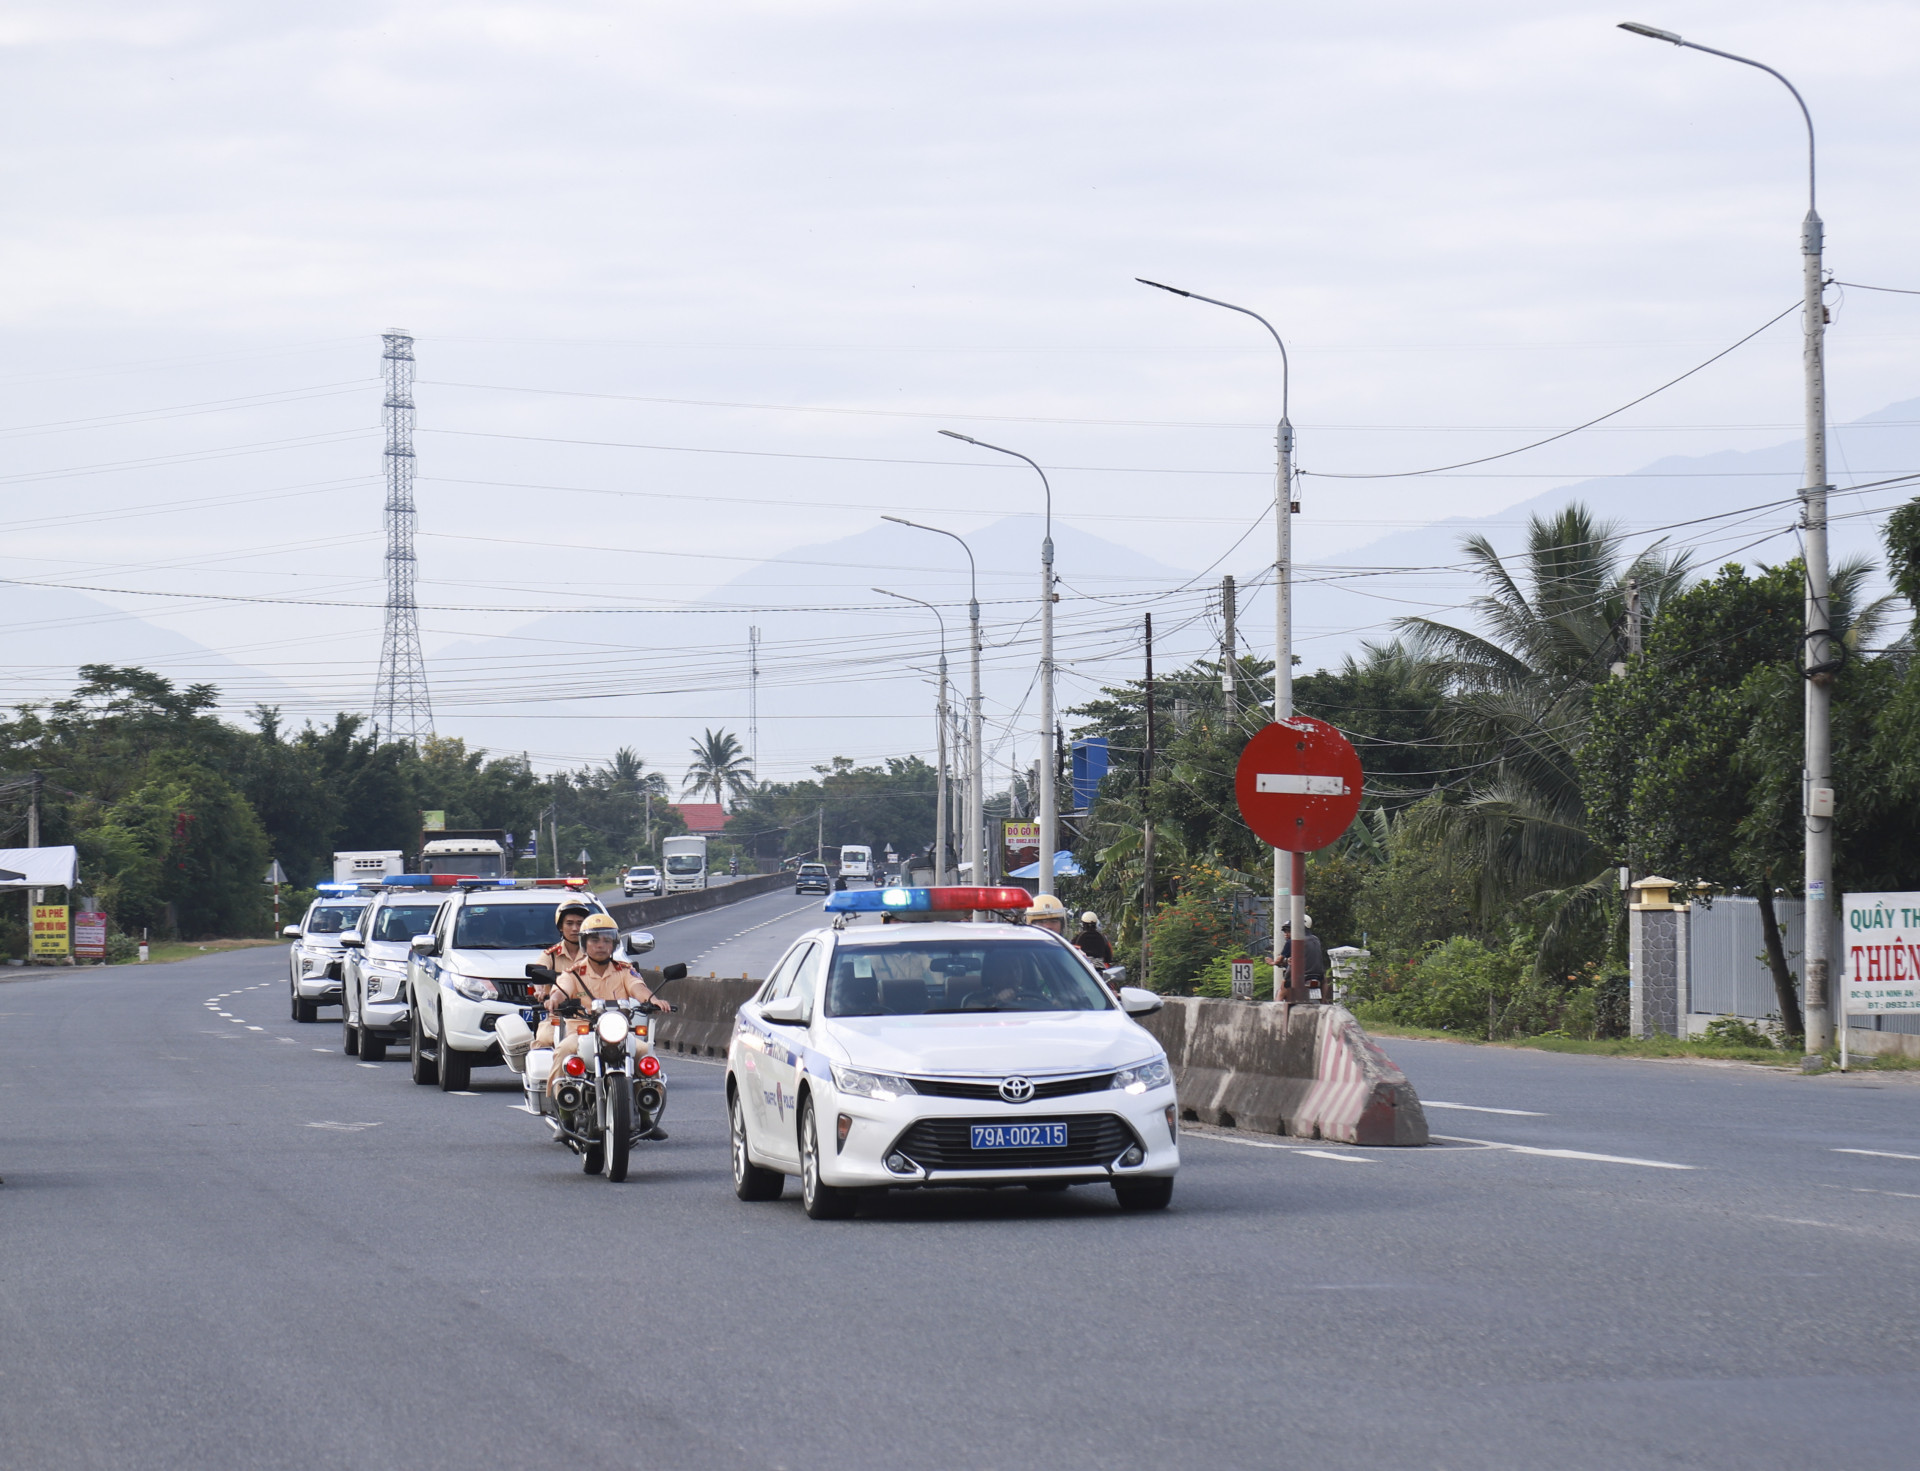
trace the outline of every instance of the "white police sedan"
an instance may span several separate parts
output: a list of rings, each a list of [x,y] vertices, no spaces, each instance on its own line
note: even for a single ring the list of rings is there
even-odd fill
[[[895,889],[836,892],[826,905],[837,921],[798,939],[754,998],[740,1007],[729,1049],[726,1084],[734,1187],[741,1200],[775,1200],[790,1173],[800,1176],[804,1208],[813,1219],[848,1217],[864,1193],[903,1188],[1110,1185],[1122,1210],[1152,1210],[1168,1205],[1178,1164],[1178,1104],[1161,1044],[1132,1019],[1162,1005],[1153,993],[1124,987],[1116,997],[1076,949],[1048,932],[1016,924],[959,922],[968,910],[1025,910],[1030,898],[1019,889]],[[869,911],[906,923],[848,924]]]

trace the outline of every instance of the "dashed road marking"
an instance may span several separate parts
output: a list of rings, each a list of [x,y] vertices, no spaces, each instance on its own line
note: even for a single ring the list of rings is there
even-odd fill
[[[481,1096],[478,1092],[465,1090],[449,1090],[452,1096],[461,1096],[472,1097]]]
[[[1481,1147],[1545,1157],[1673,1170],[1691,1171],[1699,1167],[1693,1165],[1573,1150],[1520,1145],[1503,1142],[1450,1136],[1432,1135],[1434,1139],[1476,1145]]]
[[[247,1029],[256,1032],[264,1032],[264,1027],[249,1024]]]
[[[378,1070],[378,1064],[367,1062],[361,1062],[356,1064],[356,1066]]]
[[[1340,1154],[1318,1149],[1300,1149],[1294,1152],[1304,1156],[1346,1162],[1370,1163],[1375,1161],[1359,1156]]]
[[[1859,1148],[1836,1148],[1831,1152],[1837,1152],[1858,1155],[1889,1158],[1911,1161],[1920,1161],[1920,1155]]]
[[[1469,1111],[1500,1115],[1535,1117],[1545,1117],[1550,1115],[1536,1111],[1472,1105],[1458,1103],[1421,1100],[1422,1107]]]
[[[1847,1190],[1851,1193],[1867,1193],[1906,1199],[1913,1199],[1920,1200],[1920,1194],[1905,1192],[1881,1190],[1862,1187],[1850,1187],[1828,1184],[1824,1188],[1839,1190]]]
[[[307,1123],[306,1127],[326,1130],[355,1132],[380,1126],[379,1122],[363,1122],[345,1123],[334,1121],[315,1121]]]

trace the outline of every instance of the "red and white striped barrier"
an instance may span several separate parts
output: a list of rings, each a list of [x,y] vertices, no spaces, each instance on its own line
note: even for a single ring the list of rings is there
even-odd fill
[[[1411,1146],[1429,1143],[1427,1123],[1412,1084],[1345,1008],[1329,1004],[1259,1005],[1194,998],[1167,998],[1162,1011],[1141,1020],[1165,1046],[1175,1073],[1182,1111],[1188,1118],[1220,1126],[1361,1145]]]

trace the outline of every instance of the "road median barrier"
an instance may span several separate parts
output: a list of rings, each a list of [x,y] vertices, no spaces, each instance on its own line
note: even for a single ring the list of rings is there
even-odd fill
[[[715,909],[737,902],[790,888],[794,882],[791,872],[740,878],[723,885],[644,899],[634,899],[608,903],[607,911],[623,931],[647,928],[649,924]]]
[[[1316,1004],[1261,1004],[1169,996],[1161,1010],[1140,1020],[1161,1042],[1173,1067],[1182,1113],[1188,1119],[1217,1126],[1366,1146],[1417,1146],[1429,1143],[1427,1120],[1411,1083],[1343,1006]]]
[[[726,1056],[738,1007],[753,996],[763,983],[761,979],[688,976],[681,981],[665,983],[663,998],[674,1006],[674,1011],[659,1018],[655,1029],[655,1049],[664,1056],[684,1055],[716,1059]]]

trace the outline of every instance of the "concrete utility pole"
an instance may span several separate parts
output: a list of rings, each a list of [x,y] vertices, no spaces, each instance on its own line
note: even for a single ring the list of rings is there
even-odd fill
[[[1045,527],[1040,557],[1041,649],[1039,676],[1041,749],[1044,754],[1054,739],[1054,685],[1053,628],[1055,603],[1054,544],[1051,535],[1051,491],[1044,470],[1027,455],[943,428],[941,435],[1022,460],[1039,474],[1045,494]],[[1042,754],[1038,795],[1039,845],[1037,894],[1053,894],[1056,882],[1054,873],[1058,810],[1054,764]]]
[[[1804,99],[1783,74],[1761,62],[1682,39],[1681,35],[1638,23],[1621,23],[1620,29],[1743,64],[1769,74],[1787,88],[1803,115],[1808,145],[1808,208],[1802,223],[1801,240],[1804,317],[1803,356],[1805,440],[1802,529],[1806,559],[1804,681],[1803,787],[1805,931],[1803,1006],[1807,1060],[1821,1055],[1834,1039],[1829,993],[1832,946],[1832,835],[1836,796],[1832,782],[1830,728],[1832,682],[1840,663],[1834,657],[1831,634],[1827,510],[1828,497],[1824,382],[1823,223],[1816,209],[1816,155],[1814,126]],[[1844,1008],[1838,1025],[1846,1026]]]
[[[974,886],[983,885],[984,843],[981,669],[982,640],[977,585],[977,566],[970,546],[959,534],[886,514],[884,520],[949,537],[959,543],[968,556],[970,576],[970,597],[969,601],[971,682],[968,742],[968,790],[966,803],[967,835],[965,848]],[[981,923],[983,916],[976,910],[974,920]]]
[[[1281,415],[1276,434],[1277,464],[1275,501],[1276,521],[1276,644],[1274,699],[1274,721],[1287,720],[1293,713],[1291,690],[1291,515],[1297,513],[1298,503],[1292,498],[1294,433],[1289,418],[1290,365],[1283,339],[1264,317],[1248,308],[1138,277],[1141,284],[1250,316],[1268,330],[1281,354],[1282,372]],[[1277,966],[1282,913],[1287,915],[1295,937],[1305,934],[1304,855],[1274,850],[1274,953]],[[1304,1000],[1304,946],[1294,946],[1290,978],[1297,995]]]
[[[938,886],[946,885],[946,855],[949,841],[948,824],[947,730],[948,714],[948,666],[944,616],[935,604],[877,587],[873,591],[927,608],[935,614],[940,630],[940,654],[938,670],[938,691],[936,711],[937,747],[936,843],[933,882]]]
[[[1236,692],[1236,588],[1234,576],[1227,574],[1222,578],[1221,599],[1223,626],[1221,653],[1221,687],[1224,706],[1230,719],[1235,714]]]
[[[1142,848],[1143,876],[1141,953],[1142,985],[1148,985],[1151,974],[1150,927],[1154,910],[1154,826],[1149,806],[1156,755],[1155,689],[1153,667],[1153,637],[1151,613],[1144,614],[1145,670],[1144,674],[1145,746],[1141,786],[1143,827]]]

